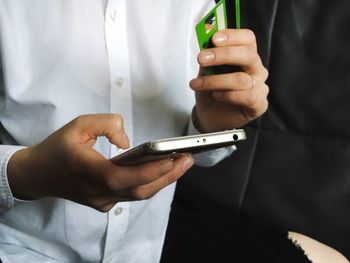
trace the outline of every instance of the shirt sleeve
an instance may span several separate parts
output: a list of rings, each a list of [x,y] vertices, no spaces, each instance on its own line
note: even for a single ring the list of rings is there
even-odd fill
[[[24,148],[26,147],[20,146],[0,145],[0,199],[0,213],[5,212],[9,210],[13,207],[15,201],[8,182],[7,170],[7,166],[10,159],[13,154],[19,150]]]
[[[216,165],[218,163],[229,156],[238,148],[234,145],[214,150],[201,153],[195,154],[192,156],[196,165],[203,167],[208,167]],[[189,135],[191,135],[200,134],[200,133],[194,126],[192,118],[191,118],[189,122],[187,133]]]

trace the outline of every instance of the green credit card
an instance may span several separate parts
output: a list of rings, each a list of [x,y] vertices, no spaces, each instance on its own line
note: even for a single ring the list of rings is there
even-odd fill
[[[213,47],[211,40],[212,37],[217,31],[227,29],[228,25],[227,18],[226,4],[226,0],[220,0],[216,5],[196,26],[196,32],[199,45],[201,51],[208,48]],[[234,6],[235,14],[235,20],[236,28],[240,28],[240,0],[234,0],[235,8]],[[210,75],[215,73],[214,68],[205,68],[205,75]]]
[[[211,39],[214,33],[215,33],[220,30],[226,29],[227,27],[226,9],[226,5],[225,0],[221,0],[200,22],[196,25],[196,31],[199,44],[200,48],[200,50],[203,50],[210,47],[211,45]]]

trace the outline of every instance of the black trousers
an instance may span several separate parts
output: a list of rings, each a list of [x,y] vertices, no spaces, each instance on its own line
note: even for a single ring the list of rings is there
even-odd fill
[[[267,263],[310,263],[303,250],[287,238],[287,231],[279,228],[268,227],[264,225],[230,216],[216,215],[207,215],[199,214],[185,207],[178,203],[174,203],[172,209],[161,260],[161,263],[199,262],[203,263],[207,262],[232,263],[248,263],[252,262]]]

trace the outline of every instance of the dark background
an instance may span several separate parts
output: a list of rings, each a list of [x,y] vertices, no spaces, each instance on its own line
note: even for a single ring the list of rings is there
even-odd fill
[[[350,259],[349,225],[350,219],[350,55],[350,1],[343,0],[327,1],[305,0],[243,0],[241,4],[242,27],[252,29],[256,34],[260,54],[264,64],[269,69],[270,75],[268,82],[270,89],[268,111],[263,117],[245,127],[249,139],[239,144],[238,149],[233,155],[214,167],[206,168],[194,167],[178,184],[174,200],[202,213],[229,214],[234,216],[262,221],[268,224],[281,226],[289,230],[299,232],[312,237],[337,249]],[[229,14],[233,10],[234,1],[228,1]]]

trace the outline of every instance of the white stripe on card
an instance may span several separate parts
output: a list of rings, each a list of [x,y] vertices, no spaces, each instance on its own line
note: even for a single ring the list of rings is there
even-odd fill
[[[225,23],[224,8],[223,3],[219,5],[216,10],[218,22],[218,30],[222,30],[225,29]]]

